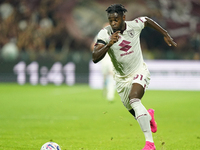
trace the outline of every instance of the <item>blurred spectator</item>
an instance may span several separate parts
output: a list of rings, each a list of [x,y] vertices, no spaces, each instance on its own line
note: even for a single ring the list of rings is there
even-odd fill
[[[18,55],[18,48],[15,42],[15,39],[10,39],[12,40],[7,43],[2,47],[2,51],[0,52],[2,52],[2,56],[5,61],[15,61],[17,59]]]
[[[0,11],[1,17],[4,21],[5,20],[10,16],[11,16],[11,15],[13,12],[13,7],[9,2],[8,0],[5,0],[7,1],[3,1],[5,2],[0,5]]]
[[[189,21],[192,16],[191,17],[190,13],[192,9],[192,5],[190,1],[186,0],[182,0],[180,1],[172,1],[172,2],[174,9],[171,10],[171,18],[175,21],[180,23],[184,23]]]
[[[160,24],[167,29],[178,44],[178,48],[172,49],[166,46],[160,35],[151,30],[151,34],[156,34],[155,36],[159,39],[158,41],[152,40],[148,40],[142,35],[142,45],[144,48],[143,53],[145,53],[145,59],[199,59],[199,45],[198,47],[200,28],[200,3],[196,0],[147,0],[137,0],[133,1],[129,0],[113,0],[109,1],[105,0],[98,0],[94,1],[84,0],[0,0],[0,51],[12,39],[16,39],[16,45],[21,59],[29,59],[33,60],[37,58],[37,56],[47,56],[51,55],[54,59],[58,55],[63,56],[61,58],[69,52],[67,51],[80,51],[89,52],[88,49],[89,49],[94,37],[101,26],[106,21],[105,8],[112,3],[122,3],[127,6],[129,12],[126,18],[133,19],[142,15],[151,17]],[[142,34],[145,35],[146,31],[150,29],[145,29]],[[163,51],[158,54],[158,49]]]
[[[195,32],[196,33],[192,33],[194,34],[192,35],[190,43],[191,43],[191,48],[193,49],[194,53],[193,59],[196,60],[200,60],[200,34]]]

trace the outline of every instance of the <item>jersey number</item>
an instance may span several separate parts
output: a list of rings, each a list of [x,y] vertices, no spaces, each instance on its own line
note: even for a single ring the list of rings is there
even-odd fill
[[[143,78],[143,75],[140,74],[139,76],[138,74],[134,77],[133,81],[134,80],[136,79],[140,76],[140,80],[144,79]]]

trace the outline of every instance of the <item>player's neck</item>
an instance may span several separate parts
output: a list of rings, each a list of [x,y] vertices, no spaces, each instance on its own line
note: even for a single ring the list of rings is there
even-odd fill
[[[127,26],[125,22],[124,23],[124,24],[120,33],[123,34],[123,33],[126,29],[126,25]]]

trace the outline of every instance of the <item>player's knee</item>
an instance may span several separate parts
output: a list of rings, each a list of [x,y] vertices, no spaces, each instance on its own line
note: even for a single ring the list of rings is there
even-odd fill
[[[136,98],[139,98],[139,95],[137,91],[133,91],[135,92],[131,92],[129,95],[129,100]]]

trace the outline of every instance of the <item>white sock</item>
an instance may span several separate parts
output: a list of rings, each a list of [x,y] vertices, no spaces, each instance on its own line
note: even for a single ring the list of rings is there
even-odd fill
[[[130,104],[133,109],[135,112],[135,117],[139,124],[144,134],[146,141],[153,142],[152,131],[151,133],[150,122],[151,118],[148,112],[141,102],[141,100],[137,98],[132,99],[130,100]]]

